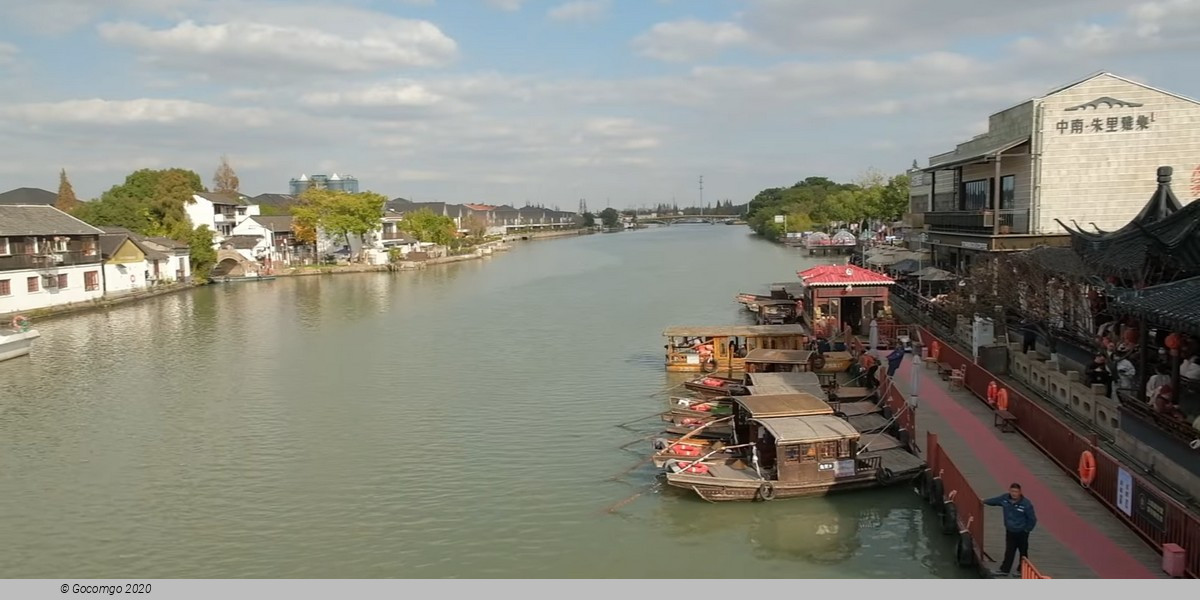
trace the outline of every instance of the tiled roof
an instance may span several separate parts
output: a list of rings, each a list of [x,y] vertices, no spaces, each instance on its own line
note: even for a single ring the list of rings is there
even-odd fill
[[[102,231],[51,206],[43,205],[0,205],[0,236],[63,235],[100,235]]]
[[[246,199],[243,195],[222,194],[210,192],[197,192],[194,195],[205,199],[215,204],[232,205],[247,205]]]
[[[1200,302],[1195,301],[1200,295],[1200,276],[1129,292],[1112,300],[1112,306],[1116,311],[1144,317],[1158,324],[1178,330],[1200,335]]]
[[[831,287],[852,285],[865,286],[892,285],[894,281],[885,275],[853,265],[821,265],[797,273],[806,285],[814,287]]]
[[[295,196],[287,194],[264,193],[251,198],[251,203],[259,205],[271,206],[281,208],[286,208],[299,203],[299,198]]]
[[[237,235],[226,238],[225,243],[230,245],[235,249],[254,249],[262,239],[260,236]]]
[[[284,233],[292,231],[293,223],[293,216],[254,216],[250,218],[270,231],[277,233]]]
[[[40,188],[22,187],[0,193],[0,204],[13,205],[53,205],[57,200],[57,194]]]

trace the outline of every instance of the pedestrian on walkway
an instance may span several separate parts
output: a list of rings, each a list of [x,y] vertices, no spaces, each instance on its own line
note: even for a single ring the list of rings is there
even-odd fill
[[[900,366],[906,351],[898,344],[897,347],[890,352],[886,357],[888,364],[887,377],[892,378]]]
[[[1010,485],[1008,493],[984,501],[984,505],[1001,507],[1006,531],[1005,551],[1002,563],[994,575],[998,577],[1009,577],[1017,551],[1022,558],[1028,558],[1028,543],[1030,534],[1036,526],[1037,520],[1033,504],[1023,496],[1021,485],[1015,482]]]

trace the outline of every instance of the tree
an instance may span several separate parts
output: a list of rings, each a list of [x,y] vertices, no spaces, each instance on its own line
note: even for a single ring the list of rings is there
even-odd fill
[[[485,218],[473,212],[462,221],[463,228],[467,230],[468,234],[477,241],[481,240],[486,236],[488,227]]]
[[[600,212],[600,217],[603,225],[607,228],[613,228],[618,226],[620,219],[620,214],[615,209],[608,207]]]
[[[355,194],[334,190],[310,188],[300,196],[300,202],[291,209],[298,240],[315,245],[318,229],[331,236],[343,238],[349,247],[352,236],[356,236],[365,243],[365,235],[376,230],[379,225],[386,197],[370,191]]]
[[[457,232],[453,219],[442,215],[438,215],[427,209],[416,210],[405,214],[399,226],[403,230],[411,234],[419,240],[448,247],[455,238]]]
[[[69,213],[74,212],[81,204],[74,193],[73,188],[67,177],[65,169],[60,170],[60,181],[57,198],[54,206],[59,210]]]
[[[222,155],[220,163],[215,172],[213,179],[213,191],[217,193],[228,194],[239,194],[240,181],[236,173],[230,165],[226,156]]]
[[[581,215],[582,223],[583,228],[593,228],[595,225],[595,215],[590,212],[585,212]]]
[[[186,241],[189,245],[191,267],[194,278],[202,278],[211,271],[212,267],[216,264],[217,252],[213,247],[214,232],[206,225],[201,225],[190,232]]]
[[[81,204],[75,212],[75,216],[93,225],[121,226],[143,235],[170,237],[179,241],[187,241],[191,226],[184,207],[194,202],[193,193],[205,191],[198,174],[189,170],[173,168],[161,170],[142,169],[127,176],[124,183],[112,187],[97,200]]]

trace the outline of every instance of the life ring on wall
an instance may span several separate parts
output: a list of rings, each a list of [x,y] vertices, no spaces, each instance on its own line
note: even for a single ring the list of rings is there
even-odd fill
[[[136,283],[136,275],[132,274],[131,273],[130,278],[131,283]]]
[[[28,331],[30,327],[30,322],[29,318],[23,315],[17,315],[12,318],[11,325],[12,329],[23,332]]]
[[[995,403],[995,408],[1000,411],[1007,411],[1009,407],[1007,388],[999,388],[996,394]]]
[[[703,372],[708,373],[712,373],[719,369],[715,359],[710,359],[702,363],[701,368]]]
[[[1094,481],[1096,473],[1096,463],[1094,455],[1089,451],[1084,450],[1081,454],[1078,467],[1078,472],[1081,484],[1085,487],[1089,486]]]
[[[988,383],[986,395],[986,399],[989,405],[995,408],[996,404],[996,399],[998,392],[998,386],[994,380]]]
[[[812,360],[812,367],[814,371],[818,371],[824,368],[826,364],[826,361],[824,357],[820,355],[815,355]]]

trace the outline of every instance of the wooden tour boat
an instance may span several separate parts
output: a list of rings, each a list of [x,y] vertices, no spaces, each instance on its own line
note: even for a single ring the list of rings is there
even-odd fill
[[[757,396],[791,394],[805,393],[823,398],[828,396],[818,374],[810,372],[782,372],[780,373],[745,373],[745,381],[752,395]]]
[[[728,416],[732,414],[734,408],[729,398],[695,398],[673,397],[668,399],[666,415],[672,415],[682,417]]]
[[[746,387],[744,379],[738,378],[730,378],[708,375],[684,383],[684,388],[704,398],[713,398],[731,396],[750,395],[750,390]]]
[[[724,370],[728,376],[744,370],[744,357],[748,352],[761,348],[785,350],[800,350],[808,343],[807,329],[800,325],[769,325],[765,326],[736,326],[674,327],[666,330],[663,335],[667,338],[665,364],[667,372],[697,372],[710,373]]]
[[[796,301],[790,300],[768,300],[757,303],[759,308],[756,312],[756,324],[761,325],[780,325],[797,323],[801,317]]]
[[[747,501],[820,495],[849,490],[882,486],[909,480],[920,473],[926,464],[906,449],[900,441],[886,434],[862,435],[846,420],[829,413],[795,417],[757,418],[750,420],[749,458],[723,458],[709,461],[719,451],[712,451],[693,459],[671,459],[664,462],[665,478],[668,486],[692,491],[707,501]]]

